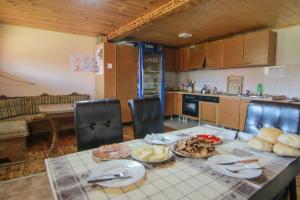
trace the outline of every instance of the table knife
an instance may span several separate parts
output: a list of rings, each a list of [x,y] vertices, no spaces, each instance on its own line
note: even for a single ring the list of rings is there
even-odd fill
[[[87,181],[87,183],[94,183],[99,182],[112,180],[119,179],[125,179],[132,178],[132,176],[126,176],[124,177],[116,177],[102,178],[92,179]]]
[[[258,159],[248,159],[246,160],[242,160],[230,162],[221,162],[216,164],[221,165],[227,165],[240,164],[238,163],[244,164],[256,162],[258,162]]]

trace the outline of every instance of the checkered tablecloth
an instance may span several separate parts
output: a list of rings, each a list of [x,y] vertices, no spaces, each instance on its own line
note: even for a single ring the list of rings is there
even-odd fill
[[[72,199],[77,199],[104,200],[108,199],[117,200],[131,200],[154,199],[162,200],[167,199],[174,200],[178,199],[182,200],[187,199],[195,200],[204,199],[248,199],[256,192],[283,170],[295,159],[291,158],[281,157],[268,153],[255,152],[247,148],[246,143],[232,140],[236,132],[211,126],[200,126],[193,128],[166,133],[180,135],[183,133],[191,135],[209,133],[215,134],[223,137],[225,142],[217,147],[218,153],[226,154],[230,154],[242,157],[254,157],[259,159],[259,164],[265,167],[261,176],[254,179],[239,179],[226,176],[218,173],[212,170],[203,159],[193,159],[189,158],[179,159],[167,164],[147,168],[145,177],[137,183],[126,187],[118,188],[106,188],[98,186],[92,186],[85,183],[86,175],[98,165],[92,158],[92,151],[90,150],[71,154],[60,157],[45,160],[47,172],[52,189],[54,198],[59,200]],[[126,143],[132,148],[145,144],[143,140],[135,140]]]

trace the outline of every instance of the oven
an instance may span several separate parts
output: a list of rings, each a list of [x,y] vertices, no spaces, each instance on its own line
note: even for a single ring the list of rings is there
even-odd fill
[[[185,115],[195,117],[199,118],[198,117],[199,108],[198,101],[198,97],[197,95],[193,95],[185,94],[183,95],[182,104],[182,114]]]

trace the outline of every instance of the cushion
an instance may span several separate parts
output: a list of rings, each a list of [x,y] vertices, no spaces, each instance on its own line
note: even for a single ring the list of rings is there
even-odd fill
[[[6,121],[0,122],[0,140],[3,139],[18,137],[23,137],[28,136],[27,123],[23,120],[19,120],[21,121]]]
[[[0,123],[2,121],[16,121],[23,120],[27,122],[28,123],[33,121],[34,120],[42,119],[46,119],[46,115],[42,113],[38,113],[40,114],[24,115],[18,116],[5,119],[1,120],[0,119]]]
[[[1,99],[0,102],[0,119],[3,119],[12,117],[26,114],[25,100],[26,99],[21,97],[19,98],[13,98]]]

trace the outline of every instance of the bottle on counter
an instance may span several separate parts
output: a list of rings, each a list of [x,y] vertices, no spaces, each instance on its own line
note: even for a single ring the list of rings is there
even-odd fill
[[[257,86],[257,95],[259,96],[263,96],[263,86],[261,82],[259,82]]]

